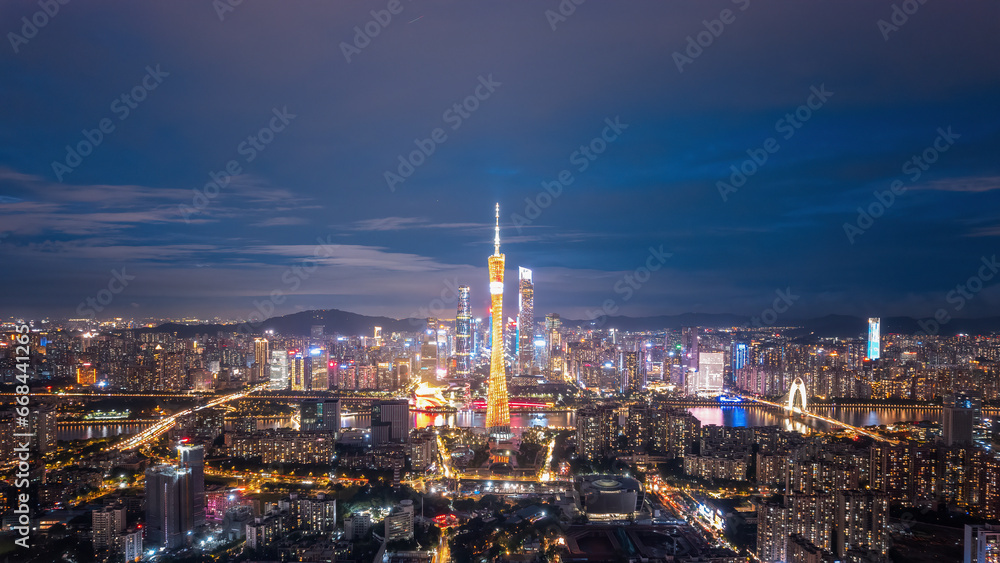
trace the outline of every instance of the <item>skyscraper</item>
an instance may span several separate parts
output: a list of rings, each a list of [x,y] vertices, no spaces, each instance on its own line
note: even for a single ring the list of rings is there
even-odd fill
[[[145,473],[146,511],[146,540],[148,544],[169,549],[179,548],[185,545],[188,531],[193,529],[191,502],[193,498],[191,494],[191,470],[168,465],[162,465],[147,469]]]
[[[459,296],[456,320],[456,332],[455,345],[457,360],[456,376],[461,379],[466,379],[470,376],[472,369],[472,324],[469,286],[460,286],[459,291]]]
[[[191,477],[190,495],[191,499],[190,503],[192,514],[192,526],[197,527],[205,524],[204,451],[202,446],[182,446],[178,447],[179,466],[190,471]]]
[[[696,379],[699,368],[698,331],[698,327],[682,327],[681,338],[681,371],[680,380],[676,383],[686,389],[687,394],[691,394],[695,393],[696,381],[691,381]]]
[[[519,310],[517,320],[517,352],[519,374],[530,374],[533,368],[534,356],[534,348],[533,344],[534,336],[533,291],[532,270],[519,266]]]
[[[269,389],[276,390],[287,390],[289,385],[288,354],[285,350],[274,350],[271,352],[270,369]]]
[[[503,346],[503,318],[502,309],[505,256],[500,253],[499,202],[496,206],[495,247],[494,253],[488,260],[490,281],[492,336],[490,373],[488,385],[486,425],[488,434],[498,441],[511,439],[510,421]]]
[[[876,360],[880,358],[880,318],[875,317],[868,319],[868,334],[867,357],[872,360]]]
[[[253,381],[265,381],[269,379],[269,374],[268,363],[270,359],[270,346],[269,341],[265,338],[255,338],[254,343],[254,353],[253,376]]]

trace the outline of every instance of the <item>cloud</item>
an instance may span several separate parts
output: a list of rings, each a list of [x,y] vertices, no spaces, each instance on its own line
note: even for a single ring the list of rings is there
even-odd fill
[[[962,177],[936,180],[913,187],[914,190],[929,190],[953,192],[978,193],[987,192],[1000,189],[1000,176],[982,176],[980,177]]]
[[[253,224],[253,226],[263,227],[282,226],[301,225],[309,223],[307,219],[299,217],[273,217]]]
[[[390,216],[392,217],[377,218],[357,221],[347,226],[347,230],[360,231],[394,231],[412,229],[469,229],[488,228],[492,225],[484,223],[432,223],[429,219],[422,217],[404,217]]]

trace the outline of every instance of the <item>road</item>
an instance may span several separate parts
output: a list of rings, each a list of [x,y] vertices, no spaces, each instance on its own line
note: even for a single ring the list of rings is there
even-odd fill
[[[206,404],[181,411],[163,419],[149,428],[109,448],[124,451],[138,448],[152,441],[174,426],[178,418],[185,416],[206,408],[212,408],[231,401],[242,398],[249,394],[266,388],[266,383],[258,386],[217,398]]]

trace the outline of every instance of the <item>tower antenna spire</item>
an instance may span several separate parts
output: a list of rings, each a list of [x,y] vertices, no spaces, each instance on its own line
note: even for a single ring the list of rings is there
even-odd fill
[[[499,255],[500,239],[499,216],[499,203],[496,203],[496,212],[495,241],[494,239],[495,250],[494,255]]]

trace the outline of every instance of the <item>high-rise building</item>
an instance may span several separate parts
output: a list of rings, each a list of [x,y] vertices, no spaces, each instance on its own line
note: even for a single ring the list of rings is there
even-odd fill
[[[270,374],[268,364],[270,360],[270,342],[265,338],[255,338],[254,343],[254,359],[252,371],[252,378],[254,382],[261,381],[268,381]]]
[[[405,399],[378,401],[371,406],[371,418],[372,442],[375,446],[393,443],[406,443],[409,438],[411,420],[409,414],[409,402]]]
[[[401,501],[400,504],[393,508],[390,514],[386,516],[384,521],[385,527],[385,537],[387,541],[405,541],[413,539],[414,535],[413,523],[414,517],[414,509],[412,500],[407,499]]]
[[[296,352],[295,355],[290,357],[290,375],[291,389],[297,391],[306,391],[311,390],[311,385],[312,359],[310,355]]]
[[[146,519],[146,544],[171,549],[183,547],[188,537],[187,532],[193,529],[193,517],[191,503],[193,499],[191,493],[191,470],[168,465],[161,465],[147,469],[145,473]]]
[[[688,381],[699,369],[699,353],[698,346],[699,340],[697,327],[682,327],[681,338],[681,373],[679,379],[676,383],[686,389],[688,393],[692,393],[693,385]]]
[[[41,405],[30,412],[29,417],[30,430],[33,435],[29,439],[36,450],[40,453],[46,453],[53,449],[56,445],[57,413],[55,407],[51,405]]]
[[[457,363],[455,376],[460,379],[468,379],[472,371],[472,323],[470,297],[470,286],[460,286],[456,319],[456,328],[455,347],[457,359]]]
[[[124,556],[124,561],[139,561],[142,556],[142,543],[143,531],[140,527],[135,529],[131,529],[123,535],[121,537]]]
[[[329,381],[329,372],[328,368],[329,358],[329,353],[325,348],[319,347],[314,347],[310,349],[310,363],[311,361],[308,389],[315,391],[326,391],[330,388]]]
[[[868,331],[867,354],[867,359],[876,360],[880,358],[880,318],[874,317],[868,319]]]
[[[636,393],[645,388],[646,381],[645,372],[645,363],[642,357],[642,353],[637,351],[625,351],[620,353],[619,366],[619,372],[620,376],[618,390],[622,393]]]
[[[964,563],[993,563],[1000,562],[1000,525],[966,525],[964,527]]]
[[[719,394],[723,392],[724,382],[723,383],[724,365],[724,353],[720,352],[700,352],[698,363],[699,369],[694,374],[695,379],[694,394]]]
[[[534,358],[534,348],[533,344],[534,338],[533,289],[532,270],[519,266],[519,308],[517,320],[517,348],[518,368],[519,374],[530,374],[533,368]]]
[[[107,506],[100,510],[92,510],[92,541],[94,550],[109,549],[115,548],[116,538],[125,530],[126,520],[126,509],[123,507]]]
[[[946,446],[969,444],[973,442],[973,431],[976,415],[976,397],[964,392],[958,392],[944,397],[942,420],[942,439]]]
[[[307,399],[300,404],[300,429],[304,431],[326,431],[339,432],[340,428],[341,409],[339,399]]]
[[[889,508],[887,494],[879,492],[843,490],[836,493],[834,532],[835,541],[833,551],[840,558],[848,556],[848,550],[864,550],[885,557],[888,551],[889,532],[888,527]]]
[[[547,353],[547,359],[548,363],[547,368],[550,376],[557,377],[562,376],[564,371],[562,351],[561,320],[559,314],[552,314],[546,315],[545,324],[546,339],[548,348]]]
[[[288,353],[284,350],[272,350],[269,365],[270,372],[269,383],[269,389],[276,390],[288,390],[289,384]]]
[[[190,491],[191,499],[192,523],[194,527],[205,525],[205,497],[204,474],[204,450],[202,446],[187,446],[183,445],[178,447],[179,467],[191,471],[191,484]]]
[[[503,343],[503,316],[502,311],[505,256],[500,251],[499,203],[496,207],[495,246],[494,254],[488,258],[490,280],[492,337],[490,373],[488,384],[486,426],[488,434],[497,441],[505,441],[511,438],[509,409]]]

